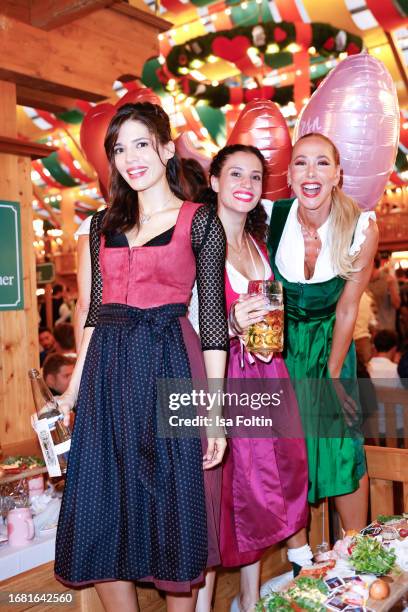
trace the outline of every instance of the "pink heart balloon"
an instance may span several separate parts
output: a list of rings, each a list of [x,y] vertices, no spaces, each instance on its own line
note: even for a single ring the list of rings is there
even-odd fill
[[[288,128],[284,118],[276,104],[269,100],[258,99],[248,103],[240,114],[228,140],[228,145],[237,144],[251,145],[257,147],[262,153],[265,158],[267,166],[267,176],[264,185],[263,197],[273,200],[289,197],[290,193],[287,183],[287,171],[291,155],[292,147]]]
[[[94,168],[98,177],[102,193],[106,200],[108,191],[109,179],[109,163],[104,150],[104,140],[108,126],[117,109],[127,103],[148,102],[161,105],[161,100],[150,88],[142,88],[131,90],[126,94],[114,105],[107,103],[98,104],[88,111],[83,120],[81,126],[80,136],[81,146],[88,161]]]
[[[312,96],[306,107],[302,110],[295,127],[293,141],[308,133],[315,132],[322,133],[332,140],[339,150],[343,172],[343,190],[356,201],[362,209],[373,209],[382,196],[389,177],[393,169],[398,147],[399,129],[399,110],[396,89],[391,76],[382,62],[365,52],[345,59],[333,69]]]

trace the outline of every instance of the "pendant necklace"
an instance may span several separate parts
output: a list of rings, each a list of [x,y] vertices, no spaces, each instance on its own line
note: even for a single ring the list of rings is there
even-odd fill
[[[255,273],[255,278],[257,278],[258,272],[255,263],[253,255],[251,250],[250,247],[248,239],[247,232],[244,232],[244,240],[245,242],[238,251],[232,244],[228,242],[228,246],[236,253],[236,257],[240,263],[242,259],[241,254],[244,249],[245,246],[249,253],[251,260],[253,269]]]
[[[310,230],[303,222],[300,215],[298,210],[297,218],[300,225],[302,234],[304,238],[314,240],[319,240],[320,238],[317,229]],[[320,252],[321,248],[322,247],[317,245],[315,247],[316,254],[317,256]]]
[[[174,196],[172,193],[170,197],[165,204],[161,209],[154,212],[150,214],[144,214],[140,209],[139,214],[139,222],[142,226],[143,225],[149,222],[154,214],[158,212],[161,212],[167,208],[169,203],[170,203]]]

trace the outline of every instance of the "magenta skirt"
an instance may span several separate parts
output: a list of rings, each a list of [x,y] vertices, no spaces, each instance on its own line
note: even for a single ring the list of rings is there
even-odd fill
[[[308,480],[306,447],[303,437],[274,437],[268,438],[229,438],[227,455],[224,463],[222,481],[220,536],[221,561],[224,567],[242,566],[259,560],[266,548],[287,538],[306,526],[308,518],[308,506],[307,502]],[[228,379],[288,379],[288,373],[281,355],[276,355],[269,364],[256,359],[251,364],[246,353],[242,365],[240,343],[234,339],[231,343],[228,370]],[[285,421],[296,436],[302,430],[295,392],[285,393],[285,398],[279,406],[279,418]]]

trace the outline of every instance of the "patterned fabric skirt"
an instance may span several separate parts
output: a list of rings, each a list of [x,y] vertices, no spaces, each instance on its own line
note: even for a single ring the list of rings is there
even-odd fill
[[[186,308],[185,304],[172,304],[149,309],[141,309],[118,304],[101,305],[99,318],[90,342],[82,376],[64,494],[57,533],[55,571],[57,579],[65,584],[79,586],[102,581],[129,580],[151,581],[164,590],[179,592],[189,591],[192,585],[201,582],[204,569],[219,562],[217,543],[217,492],[220,481],[220,469],[203,473],[201,439],[165,439],[157,436],[157,378],[191,378],[193,360],[200,366],[202,355],[197,337],[185,318]]]

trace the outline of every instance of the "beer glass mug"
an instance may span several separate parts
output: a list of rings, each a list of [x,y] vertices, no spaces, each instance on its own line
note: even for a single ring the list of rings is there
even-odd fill
[[[260,354],[267,357],[276,352],[282,352],[283,348],[284,318],[283,293],[282,284],[278,281],[269,281],[255,280],[248,283],[248,294],[253,295],[262,294],[266,299],[268,303],[266,307],[268,312],[265,316],[263,321],[251,325],[246,333],[245,344],[248,351]]]

